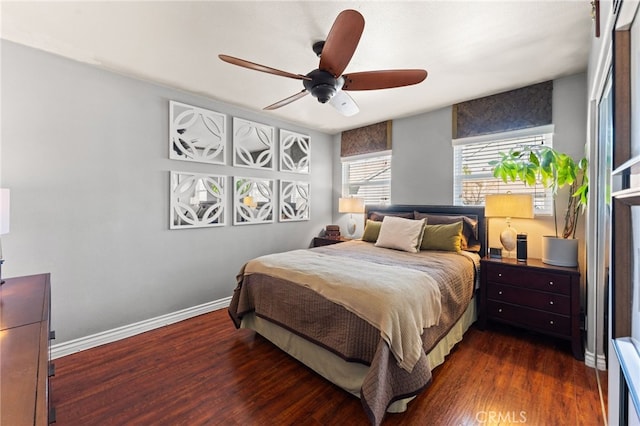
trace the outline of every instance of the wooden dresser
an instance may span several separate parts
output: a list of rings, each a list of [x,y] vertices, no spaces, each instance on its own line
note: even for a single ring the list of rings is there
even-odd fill
[[[496,259],[486,258],[481,260],[481,304],[479,320],[479,327],[484,329],[488,320],[499,321],[549,335],[570,340],[574,357],[580,360],[584,359],[580,321],[580,275],[578,269],[548,265],[537,259],[529,259],[525,262],[518,262],[514,259]]]
[[[50,329],[50,274],[37,275],[7,279],[0,287],[0,425],[44,425],[55,421],[55,414],[49,403],[49,377],[54,373],[49,361],[49,342],[53,335]]]

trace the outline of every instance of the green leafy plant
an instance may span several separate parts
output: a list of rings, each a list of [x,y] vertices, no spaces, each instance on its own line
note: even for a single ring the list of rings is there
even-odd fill
[[[577,161],[568,155],[557,151],[547,146],[537,145],[517,148],[505,153],[500,153],[501,158],[490,162],[494,178],[501,178],[504,182],[520,180],[528,186],[535,186],[538,181],[546,188],[551,189],[553,196],[553,209],[556,237],[558,237],[558,218],[556,202],[558,190],[566,186],[570,187],[568,204],[564,216],[564,225],[561,238],[575,238],[575,234],[579,215],[583,213],[588,201],[588,178],[587,173],[588,161],[585,157]]]

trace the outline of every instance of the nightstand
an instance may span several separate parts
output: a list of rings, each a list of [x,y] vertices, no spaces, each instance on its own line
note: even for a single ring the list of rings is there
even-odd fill
[[[338,239],[334,239],[325,237],[314,237],[313,240],[312,246],[315,247],[330,245],[347,241],[349,241],[349,239],[342,237]]]
[[[481,329],[485,328],[488,320],[509,324],[570,341],[574,357],[580,360],[584,359],[580,326],[580,274],[578,269],[548,265],[537,259],[529,259],[525,262],[518,262],[514,259],[503,259],[483,258],[481,262],[481,305],[478,325]]]

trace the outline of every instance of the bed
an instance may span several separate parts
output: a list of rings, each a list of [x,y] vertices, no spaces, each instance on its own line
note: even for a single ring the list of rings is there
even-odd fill
[[[229,312],[236,327],[252,329],[336,385],[359,397],[372,424],[381,424],[386,412],[404,412],[409,402],[429,385],[433,368],[440,364],[476,318],[475,295],[478,283],[480,258],[485,255],[486,237],[484,209],[480,207],[393,205],[389,206],[367,206],[363,238],[327,246],[262,256],[247,262],[239,273]]]

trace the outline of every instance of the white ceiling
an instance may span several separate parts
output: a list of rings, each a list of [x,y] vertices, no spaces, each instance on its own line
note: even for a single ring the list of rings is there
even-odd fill
[[[318,67],[318,60],[311,48],[314,41],[324,40],[338,12],[349,8],[358,10],[365,17],[365,29],[357,49],[345,72],[408,68],[424,68],[430,73],[425,81],[415,86],[382,90],[349,92],[361,109],[356,116],[344,117],[328,104],[320,104],[310,95],[277,110],[264,113],[279,119],[328,133],[335,133],[365,125],[433,110],[459,102],[581,72],[586,70],[592,30],[589,1],[526,1],[522,0],[500,1],[301,1],[91,2],[6,2],[0,4],[2,38],[125,74],[167,85],[253,110],[258,110],[302,90],[302,81],[263,73],[231,65],[218,59],[217,55],[223,53],[296,74],[305,74]]]

